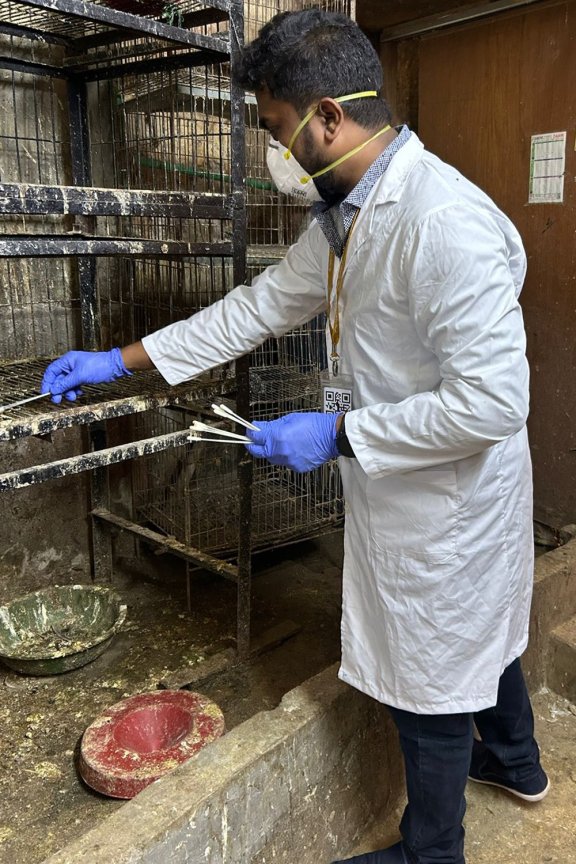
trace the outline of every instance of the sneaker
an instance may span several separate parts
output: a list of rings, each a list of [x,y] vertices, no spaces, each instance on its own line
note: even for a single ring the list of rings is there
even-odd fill
[[[512,781],[505,775],[505,769],[501,766],[497,767],[496,761],[492,758],[489,749],[481,742],[474,740],[471,762],[468,776],[469,780],[482,784],[491,785],[501,788],[521,799],[530,802],[536,802],[541,800],[548,794],[550,787],[550,782],[545,772],[539,764],[536,775],[532,778],[522,781]]]

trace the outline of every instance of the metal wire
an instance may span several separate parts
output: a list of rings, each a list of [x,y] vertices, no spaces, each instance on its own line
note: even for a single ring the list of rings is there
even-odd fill
[[[29,27],[58,39],[77,40],[96,35],[107,37],[83,51],[52,42],[0,34],[1,52],[12,60],[61,67],[67,64],[83,69],[127,65],[127,74],[87,83],[91,173],[88,186],[117,189],[226,193],[231,189],[230,81],[226,65],[168,69],[140,66],[137,75],[128,64],[166,58],[166,43],[150,37],[119,41],[108,40],[106,26],[24,6],[15,0],[0,0],[0,21]],[[133,462],[134,511],[140,521],[205,551],[229,556],[237,547],[238,486],[236,472],[239,447],[198,443]],[[36,393],[46,363],[44,359],[81,346],[81,305],[74,261],[64,258],[0,260],[0,397],[1,404]],[[115,256],[95,259],[100,347],[127,343],[213,303],[233,287],[231,260],[225,257],[187,258]],[[57,185],[72,185],[69,101],[64,80],[0,69],[2,110],[0,182]],[[329,529],[342,519],[342,499],[337,467],[331,464],[304,476],[258,462],[254,476],[254,548],[264,548]],[[269,340],[255,352],[251,375],[252,419],[269,419],[294,410],[319,409],[318,373],[326,364],[323,318],[318,319],[279,339]],[[274,190],[265,163],[268,135],[259,128],[255,100],[247,94],[246,121],[249,279],[280,258],[306,225],[307,210]],[[6,217],[0,225],[0,232],[43,235],[84,233],[111,238],[157,239],[209,244],[230,239],[231,221],[160,216],[105,216],[76,218],[66,215]],[[148,438],[185,428],[192,414],[173,407],[140,414],[132,422],[134,436]],[[310,5],[299,0],[251,0],[245,3],[247,41],[274,13]],[[135,377],[100,391],[87,388],[86,405],[108,398],[131,398],[148,387]],[[49,428],[58,428],[59,411],[50,405],[33,403],[17,409]],[[198,33],[226,35],[227,21],[194,28]],[[323,7],[354,14],[350,0],[327,1]],[[200,10],[205,4],[189,1],[177,5],[184,11]],[[23,414],[6,413],[1,421],[17,423]]]
[[[164,451],[151,458],[145,457],[133,465],[133,491],[137,520],[186,544],[220,556],[234,556],[237,547],[239,502],[237,474],[238,448],[233,445],[198,442],[176,451]],[[252,495],[252,549],[260,550],[331,530],[341,522],[343,511],[341,484],[336,464],[331,462],[308,474],[295,474],[289,469],[272,466],[260,460],[255,461]],[[267,376],[271,399],[261,398],[253,407],[252,419],[277,415],[293,410],[310,410],[318,405],[318,391],[307,382],[293,376],[291,391],[281,403],[277,393],[272,395],[272,382],[281,380],[279,369],[270,369]],[[138,432],[148,437],[178,431],[189,426],[192,417],[205,416],[183,409],[168,408],[138,418]],[[222,428],[235,428],[223,422]]]
[[[0,21],[71,40],[78,39],[91,35],[108,32],[111,28],[105,24],[82,19],[56,11],[39,9],[27,6],[17,0],[0,0]],[[155,3],[148,0],[114,0],[90,0],[96,5],[116,9],[145,17],[157,18],[175,26],[180,26],[185,13],[207,8],[207,4],[197,0],[177,0],[172,4],[160,2]]]

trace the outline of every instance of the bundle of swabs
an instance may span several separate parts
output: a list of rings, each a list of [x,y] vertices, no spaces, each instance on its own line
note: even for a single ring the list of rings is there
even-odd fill
[[[191,438],[195,441],[204,441],[224,443],[235,443],[240,444],[251,443],[251,439],[245,436],[203,423],[200,421],[193,421],[190,427]],[[258,431],[258,427],[238,415],[224,404],[213,404],[211,406],[213,413],[220,417],[233,421],[246,428]]]

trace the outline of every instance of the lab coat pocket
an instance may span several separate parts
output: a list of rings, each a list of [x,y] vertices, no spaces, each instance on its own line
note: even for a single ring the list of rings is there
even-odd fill
[[[377,550],[402,557],[432,563],[441,563],[457,555],[458,513],[458,492],[455,467],[451,464],[422,469],[373,480],[369,479],[367,485],[370,539]]]

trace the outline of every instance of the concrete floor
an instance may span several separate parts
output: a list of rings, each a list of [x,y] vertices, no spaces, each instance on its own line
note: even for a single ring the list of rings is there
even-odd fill
[[[576,864],[576,707],[550,691],[543,690],[533,697],[538,741],[541,747],[542,761],[552,783],[551,791],[545,800],[536,804],[525,803],[496,788],[470,783],[467,789],[468,810],[465,821],[466,831],[466,864]],[[397,825],[401,815],[401,807],[385,826],[376,826],[358,845],[351,854],[358,854],[390,845],[398,839]]]
[[[98,795],[83,784],[75,768],[75,751],[83,731],[103,710],[128,696],[157,689],[159,681],[175,670],[193,666],[205,656],[205,648],[222,646],[235,635],[235,585],[203,571],[192,574],[191,608],[188,612],[183,561],[168,556],[147,561],[146,580],[136,571],[116,572],[113,583],[128,606],[128,620],[110,648],[89,665],[59,676],[44,678],[20,675],[0,664],[0,864],[37,864],[107,818],[124,803]],[[254,636],[290,618],[302,627],[298,635],[244,667],[223,674],[197,688],[222,707],[228,732],[260,711],[274,708],[286,693],[338,660],[339,653],[342,541],[340,533],[254,557],[252,620]]]
[[[185,585],[179,572],[168,578],[164,569],[164,579],[154,584],[124,575],[117,586],[129,599],[130,621],[112,649],[88,667],[51,679],[25,678],[2,668],[0,681],[0,864],[36,864],[117,810],[121,803],[92,794],[78,779],[73,764],[73,749],[81,732],[103,708],[132,693],[154,688],[167,671],[199,661],[204,646],[234,635],[234,586],[202,573],[194,578],[193,611],[187,613]],[[224,675],[203,690],[224,708],[229,730],[259,711],[273,708],[287,691],[336,661],[339,653],[339,627],[341,540],[337,535],[258,558],[255,567],[253,616],[256,633],[288,617],[303,626],[300,634],[239,673]],[[467,864],[576,864],[576,708],[554,694],[544,690],[534,698],[538,737],[553,787],[546,801],[529,806],[494,788],[471,784],[468,791],[467,836]],[[351,855],[386,846],[397,839],[401,809],[363,838]]]

